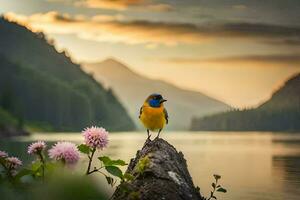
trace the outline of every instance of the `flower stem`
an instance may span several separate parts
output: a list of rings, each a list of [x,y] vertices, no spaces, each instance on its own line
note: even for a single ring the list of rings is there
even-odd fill
[[[215,187],[214,186],[213,190],[210,197],[207,199],[209,200],[213,197],[218,183],[218,180],[216,178]]]
[[[96,148],[93,148],[92,151],[91,156],[88,156],[89,160],[88,167],[86,173],[86,175],[89,175],[91,173],[90,170],[92,162],[93,157],[96,150]]]
[[[91,174],[95,172],[98,172],[104,175],[106,175],[99,170],[103,168],[104,167],[99,167],[101,168],[95,168],[94,170],[90,171],[89,171],[87,175]]]
[[[45,162],[44,158],[42,154],[42,152],[38,152],[38,155],[42,164],[42,178],[44,181],[45,173]]]

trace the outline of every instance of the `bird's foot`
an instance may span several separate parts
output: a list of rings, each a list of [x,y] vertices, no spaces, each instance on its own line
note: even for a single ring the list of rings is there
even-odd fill
[[[151,141],[151,136],[152,135],[148,134],[147,140]]]
[[[155,139],[155,140],[158,139],[159,139],[160,134],[162,130],[161,128],[158,132],[158,134]]]
[[[147,140],[151,141],[150,136],[151,138],[150,132],[147,128],[147,136],[148,134]]]

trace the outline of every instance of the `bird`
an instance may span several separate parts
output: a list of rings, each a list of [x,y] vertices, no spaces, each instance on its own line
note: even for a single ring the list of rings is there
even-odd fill
[[[158,129],[158,134],[156,138],[159,138],[160,133],[166,124],[168,124],[169,118],[168,112],[164,106],[164,102],[168,101],[167,100],[163,98],[161,94],[158,94],[154,93],[147,97],[142,106],[140,109],[139,118],[142,123],[147,130],[148,139],[150,139],[150,131],[157,131]]]

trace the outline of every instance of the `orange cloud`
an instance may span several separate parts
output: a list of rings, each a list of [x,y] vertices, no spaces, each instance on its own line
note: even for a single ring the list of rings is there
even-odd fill
[[[75,5],[80,6],[85,6],[91,8],[95,8],[112,9],[121,10],[125,10],[130,6],[135,6],[139,5],[144,4],[144,0],[86,0],[82,1],[79,1],[75,2]]]
[[[29,16],[20,15],[12,13],[5,14],[6,18],[25,24],[33,30],[40,30],[47,33],[68,34],[74,34],[81,38],[98,41],[111,42],[120,42],[130,44],[144,44],[148,45],[161,44],[166,45],[189,44],[199,44],[204,42],[222,38],[226,38],[230,40],[249,40],[258,42],[262,42],[269,45],[282,44],[288,45],[293,41],[293,45],[300,44],[300,27],[288,27],[276,25],[248,23],[232,23],[226,24],[204,25],[201,26],[189,23],[156,22],[143,20],[133,21],[124,20],[123,16],[98,15],[91,18],[86,18],[83,16],[71,16],[67,14],[60,14],[56,12],[49,12],[47,13],[39,13]],[[290,43],[285,43],[287,41]]]
[[[126,10],[130,8],[133,8],[139,11],[149,11],[147,10],[161,12],[166,12],[174,10],[173,6],[169,4],[164,3],[154,2],[151,0],[74,0],[76,1],[72,3],[76,6],[79,6],[91,8],[98,8],[112,10],[120,10],[118,11]],[[50,1],[63,1],[61,0],[47,0]],[[72,2],[68,2],[66,3],[70,3]]]
[[[173,45],[181,43],[187,43],[191,44],[195,43],[199,43],[209,38],[194,29],[197,28],[190,24],[182,24],[144,21],[125,21],[115,17],[103,16],[97,16],[87,19],[83,19],[76,16],[71,18],[68,14],[60,14],[56,12],[49,12],[47,13],[39,13],[29,16],[20,15],[13,13],[9,13],[5,14],[5,17],[10,20],[18,22],[30,28],[34,31],[44,31],[45,33],[66,34],[75,34],[79,37],[84,39],[108,42],[121,42],[129,44],[143,44],[152,45],[156,44]]]

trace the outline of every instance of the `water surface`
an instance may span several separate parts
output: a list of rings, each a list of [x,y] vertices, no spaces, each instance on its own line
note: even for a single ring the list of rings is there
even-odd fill
[[[170,133],[166,132],[161,135],[165,139],[185,155],[191,175],[195,184],[201,188],[201,193],[207,196],[211,190],[212,175],[216,173],[222,175],[221,184],[228,189],[228,193],[216,195],[221,199],[226,200],[279,200],[283,199],[298,200],[300,196],[300,134],[278,133],[242,132],[182,132]],[[115,158],[120,158],[129,162],[131,158],[135,156],[137,150],[141,148],[146,138],[146,133],[118,133],[110,134],[110,147],[103,152]],[[63,140],[67,140],[81,143],[83,139],[80,133],[65,134],[63,133],[53,133],[49,134],[35,134],[29,137],[19,138],[15,141],[0,141],[1,148],[14,153],[28,160],[26,153],[21,151],[26,148],[27,142],[40,139],[51,141]]]

